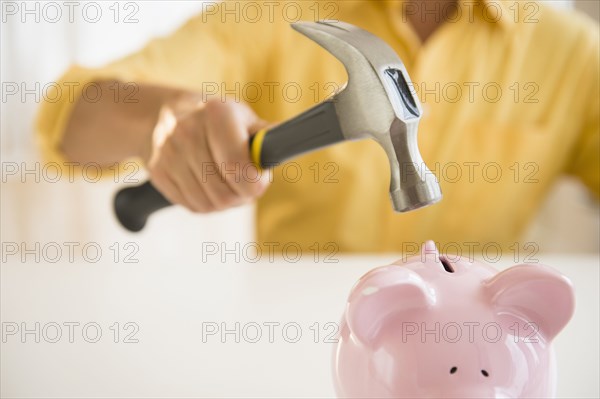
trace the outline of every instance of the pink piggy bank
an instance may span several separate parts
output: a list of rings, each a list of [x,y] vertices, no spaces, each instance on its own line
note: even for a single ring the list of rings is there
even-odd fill
[[[452,261],[440,255],[431,240],[423,246],[420,256],[372,270],[362,277],[352,289],[341,324],[339,339],[334,352],[334,383],[338,397],[465,398],[546,398],[555,396],[555,365],[552,340],[568,322],[574,312],[574,295],[571,283],[567,278],[550,268],[542,265],[517,265],[499,273],[491,266],[464,260]]]

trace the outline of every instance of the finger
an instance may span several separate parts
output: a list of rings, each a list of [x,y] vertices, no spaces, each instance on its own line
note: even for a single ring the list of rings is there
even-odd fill
[[[177,187],[181,193],[186,205],[186,207],[195,212],[202,213],[207,213],[217,210],[218,208],[208,197],[197,180],[191,169],[187,165],[183,165],[184,167],[173,170],[171,177]]]
[[[264,120],[257,117],[255,118],[257,119],[251,120],[248,128],[249,134],[250,132],[249,136],[253,136],[258,132],[263,129],[265,129],[270,125],[272,125],[270,123]]]
[[[246,198],[252,198],[263,193],[265,186],[264,178],[254,178],[262,175],[256,166],[251,162],[248,140],[250,135],[249,127],[257,123],[258,119],[254,114],[238,104],[233,105],[214,103],[208,103],[206,109],[206,124],[209,150],[214,160],[221,168],[221,174],[225,182],[239,195]]]
[[[160,172],[150,172],[150,180],[152,184],[170,203],[182,205],[188,207],[187,202],[176,185],[170,177],[166,173]]]
[[[180,195],[183,205],[195,212],[207,213],[215,210],[215,206],[205,193],[200,183],[192,171],[185,157],[185,152],[177,147],[177,141],[172,140],[166,143],[162,151],[162,156],[163,168]]]
[[[220,166],[213,158],[209,148],[207,134],[198,133],[198,131],[205,131],[205,120],[201,118],[200,122],[188,123],[182,120],[181,129],[194,129],[196,133],[186,132],[193,135],[193,142],[184,149],[190,168],[195,177],[200,183],[201,187],[217,210],[225,209],[231,207],[240,205],[248,201],[231,188],[226,182],[222,176]]]

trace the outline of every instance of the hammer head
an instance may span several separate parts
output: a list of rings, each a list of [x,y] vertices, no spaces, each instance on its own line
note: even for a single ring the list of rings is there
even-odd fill
[[[429,170],[422,159],[417,144],[417,130],[422,110],[405,67],[399,57],[385,42],[368,32],[350,24],[338,21],[334,22],[320,21],[318,22],[298,22],[291,25],[294,29],[316,42],[342,62],[348,75],[348,81],[344,89],[332,98],[344,138],[351,140],[372,138],[384,148],[389,160],[391,173],[390,194],[395,211],[404,212],[438,202],[442,196],[436,177]]]

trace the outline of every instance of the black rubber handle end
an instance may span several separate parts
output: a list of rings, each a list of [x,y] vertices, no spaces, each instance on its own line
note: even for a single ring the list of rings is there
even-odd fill
[[[145,226],[149,216],[156,211],[163,208],[172,205],[149,181],[139,186],[125,188],[118,191],[114,200],[114,208],[115,214],[118,220],[123,227],[132,232],[140,232]]]

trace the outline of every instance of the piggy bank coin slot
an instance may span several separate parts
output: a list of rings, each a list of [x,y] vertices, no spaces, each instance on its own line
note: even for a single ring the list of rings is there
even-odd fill
[[[454,270],[452,266],[448,260],[445,257],[441,256],[440,255],[439,259],[443,266],[446,272],[450,273],[454,273]]]

